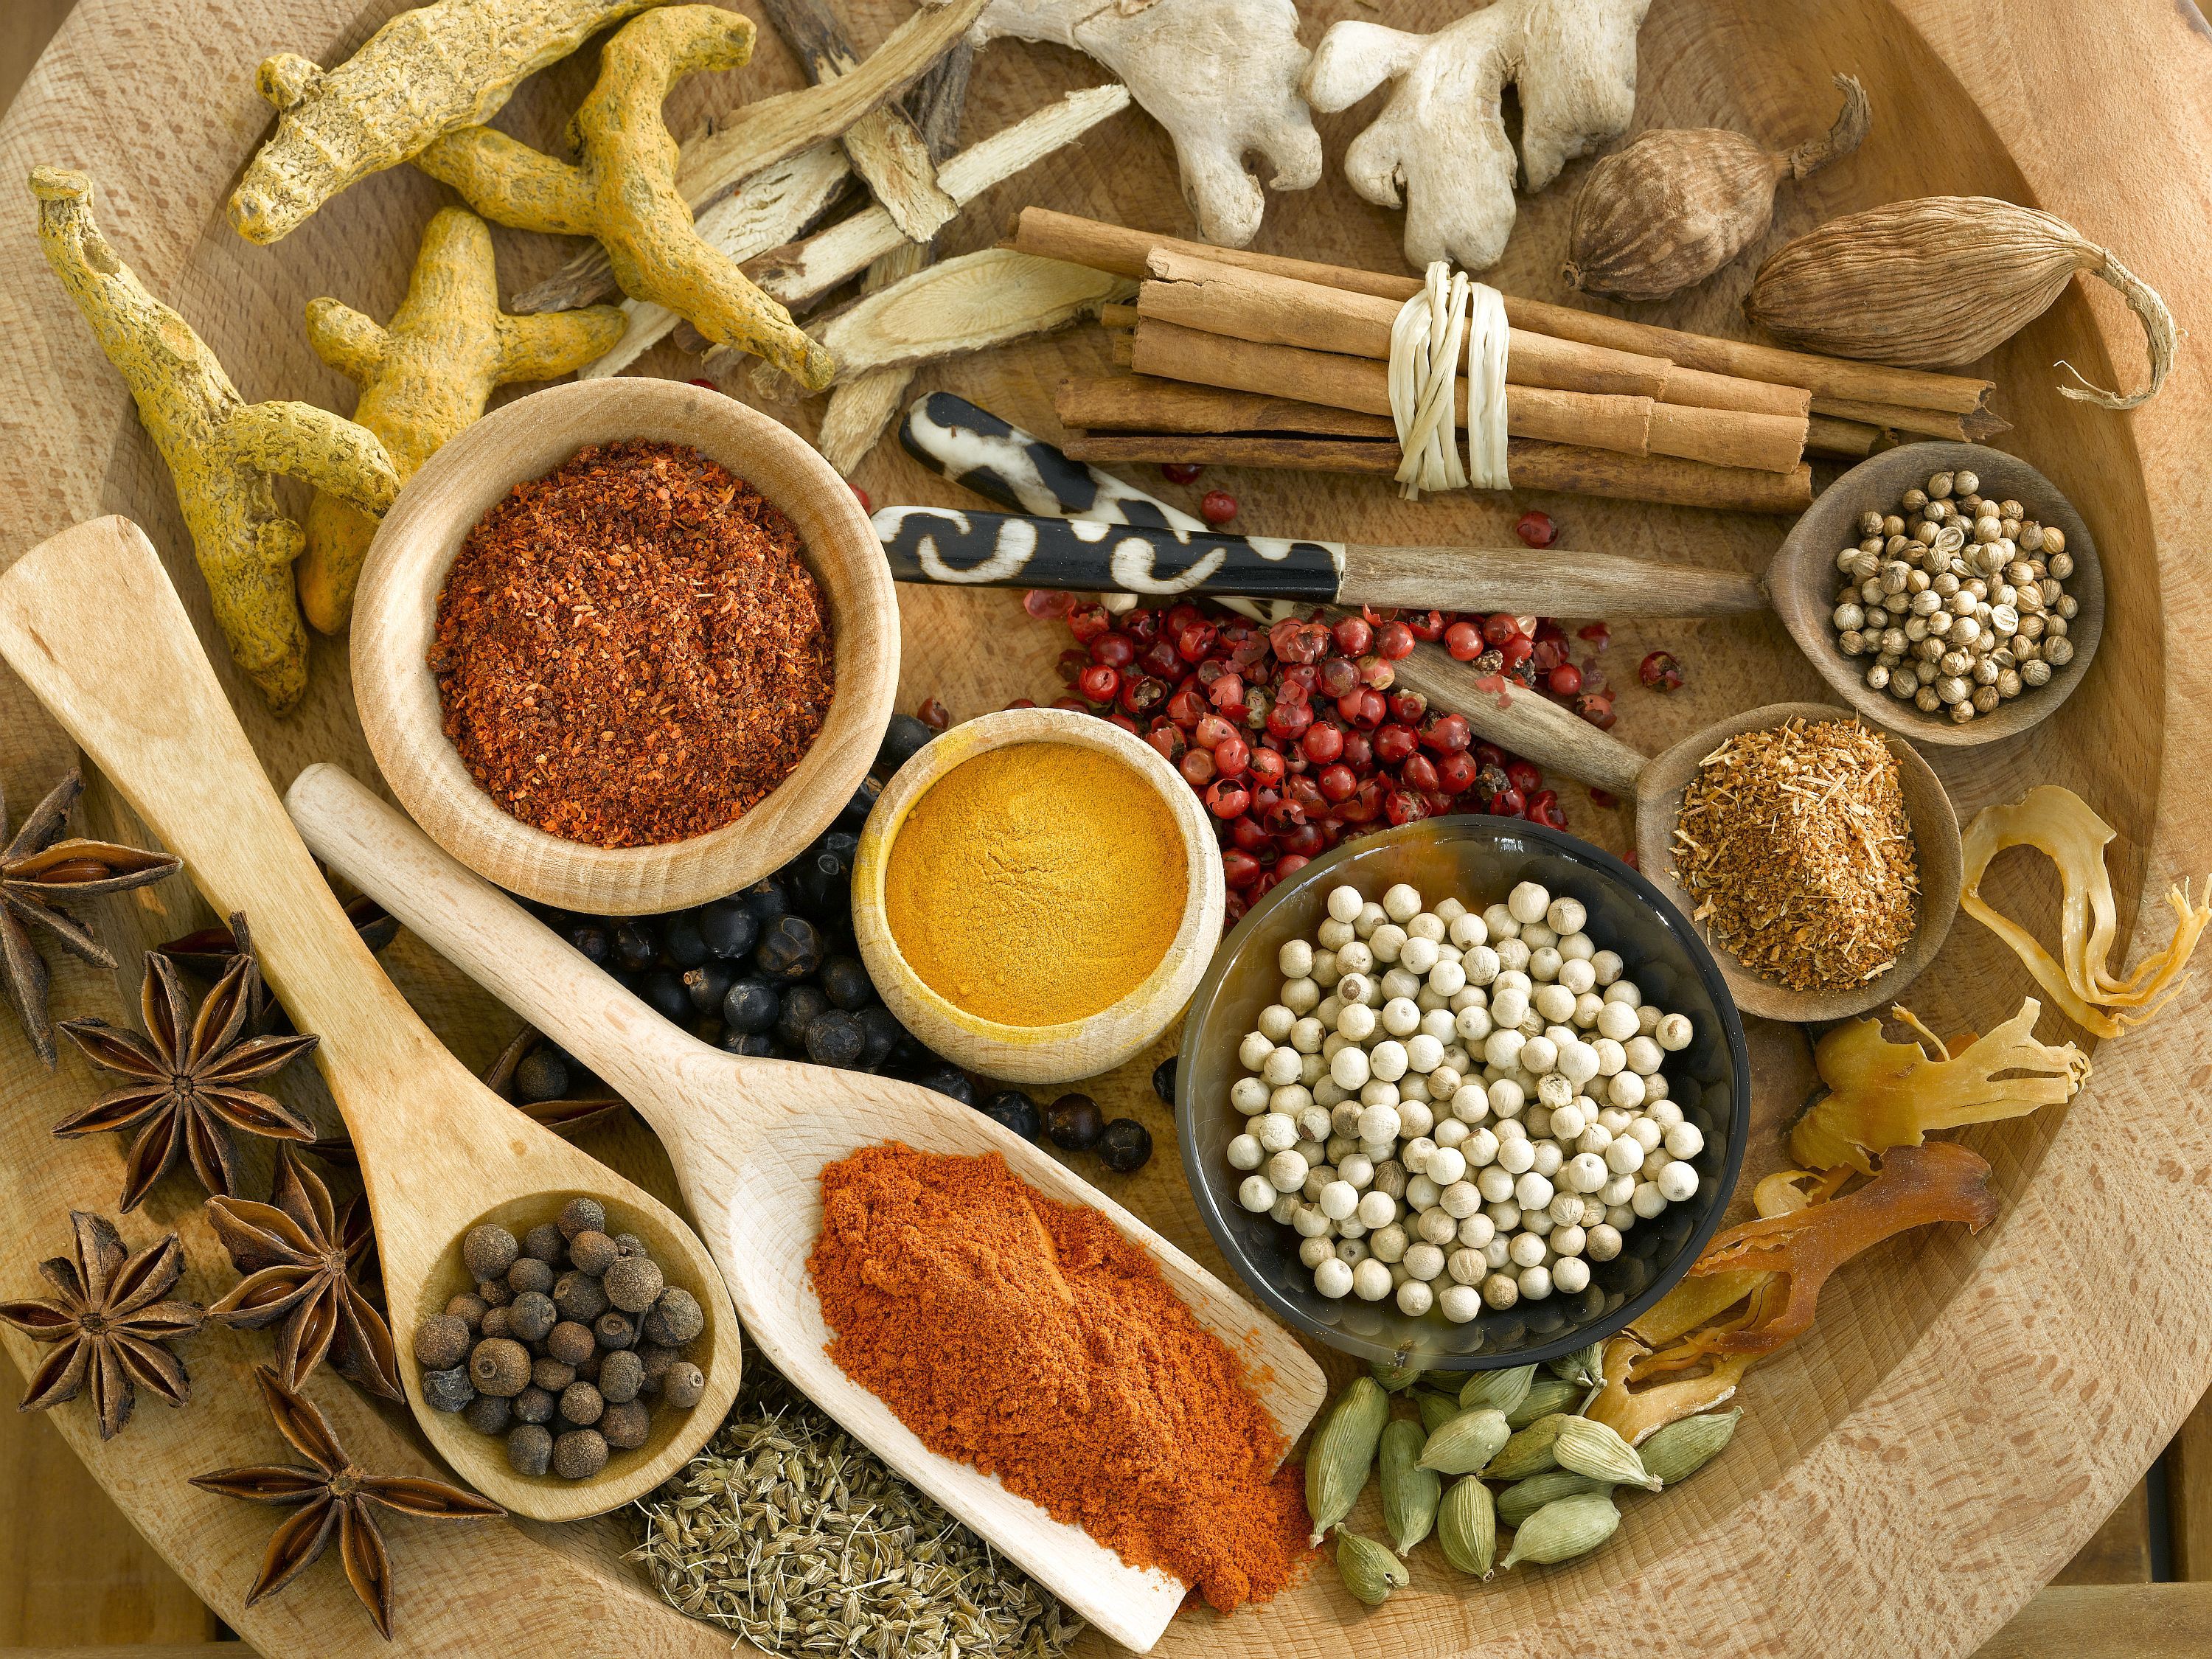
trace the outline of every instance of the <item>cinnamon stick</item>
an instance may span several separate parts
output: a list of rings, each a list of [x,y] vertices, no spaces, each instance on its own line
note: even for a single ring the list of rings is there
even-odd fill
[[[1978,410],[1994,386],[1990,381],[1870,364],[1696,334],[1508,295],[1505,301],[1509,322],[1519,330],[1667,360],[1680,367],[1712,374],[1803,388],[1819,398],[1844,398],[1965,414]],[[1032,207],[1022,210],[1012,244],[1018,249],[1142,279],[1153,251],[1162,250],[1401,302],[1421,289],[1421,279],[1206,245]]]
[[[1809,419],[1807,447],[1809,453],[1863,459],[1871,454],[1882,438],[1883,429],[1875,425],[1817,415]]]
[[[1290,433],[1307,435],[1395,440],[1395,424],[1389,417],[1341,410],[1309,402],[1200,386],[1144,375],[1063,378],[1057,389],[1054,410],[1063,427],[1090,431],[1206,434]]]
[[[1514,439],[1509,441],[1509,465],[1515,487],[1713,510],[1793,514],[1810,505],[1812,495],[1810,468],[1802,465],[1788,474],[1725,468],[1664,457],[1637,457],[1581,447]],[[1394,477],[1401,457],[1395,441],[1249,434],[1097,434],[1071,433],[1064,452],[1075,459],[1104,465],[1176,461]]]
[[[1510,386],[1506,390],[1507,429],[1511,436],[1601,448],[1633,455],[1656,453],[1722,465],[1788,472],[1801,463],[1804,420],[1662,404],[1644,398]],[[1144,317],[1137,330],[1131,364],[1140,374],[1381,415],[1390,414],[1387,363],[1340,354],[1237,340]],[[1455,421],[1465,428],[1468,406],[1468,381],[1461,376],[1455,387]]]

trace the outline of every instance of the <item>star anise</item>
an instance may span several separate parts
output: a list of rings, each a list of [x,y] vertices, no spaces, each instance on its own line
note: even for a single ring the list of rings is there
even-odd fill
[[[83,787],[81,773],[74,768],[35,808],[0,851],[0,982],[40,1057],[52,1068],[57,1049],[46,1007],[48,973],[30,930],[42,927],[73,954],[95,967],[113,969],[116,961],[86,925],[57,907],[59,903],[126,890],[161,879],[180,867],[176,857],[84,838],[58,839]],[[4,791],[0,791],[0,836],[6,833],[7,815]]]
[[[535,1029],[526,1025],[483,1074],[483,1081],[492,1091],[534,1121],[566,1138],[612,1114],[625,1110],[628,1103],[604,1084],[592,1079],[582,1093],[574,1097],[533,1101],[520,1100],[515,1085],[516,1070],[526,1056],[549,1042]]]
[[[251,935],[245,912],[231,914],[228,924],[206,927],[166,942],[155,948],[204,981],[214,982],[237,957],[254,955]],[[343,910],[365,945],[374,953],[380,952],[396,939],[399,924],[371,899],[363,895],[344,902]],[[294,1030],[282,1005],[268,994],[264,981],[256,971],[250,993],[247,1029],[255,1034],[286,1033]]]
[[[62,1138],[137,1129],[128,1155],[121,1209],[131,1211],[184,1152],[209,1194],[228,1195],[236,1191],[236,1156],[229,1130],[281,1139],[309,1141],[316,1136],[313,1125],[267,1094],[243,1086],[248,1080],[275,1072],[315,1045],[315,1036],[243,1036],[255,968],[250,955],[235,957],[193,1016],[174,963],[159,954],[149,954],[141,997],[146,1037],[91,1017],[65,1021],[61,1027],[94,1065],[132,1079],[54,1127]]]
[[[52,1350],[32,1376],[21,1410],[43,1410],[76,1397],[89,1383],[103,1441],[119,1433],[132,1416],[136,1384],[142,1383],[168,1405],[182,1406],[189,1397],[189,1376],[183,1363],[167,1344],[198,1330],[204,1318],[199,1304],[165,1298],[182,1273],[183,1252],[174,1232],[136,1255],[127,1255],[116,1228],[99,1214],[72,1211],[75,1260],[59,1256],[43,1262],[39,1271],[58,1293],[51,1301],[27,1300],[0,1304],[0,1320]]]
[[[333,1368],[366,1390],[393,1401],[403,1399],[393,1341],[386,1322],[354,1281],[354,1255],[369,1249],[367,1231],[351,1241],[336,1218],[327,1188],[283,1145],[277,1154],[270,1203],[264,1204],[232,1196],[214,1196],[206,1204],[207,1217],[244,1279],[209,1310],[210,1317],[236,1328],[258,1329],[282,1322],[277,1335],[278,1374],[287,1387],[296,1390],[327,1354]]]
[[[234,1468],[191,1478],[193,1486],[228,1497],[268,1504],[302,1506],[273,1534],[255,1582],[245,1600],[247,1607],[281,1589],[319,1559],[335,1533],[348,1578],[384,1638],[392,1637],[393,1593],[389,1559],[372,1510],[375,1506],[428,1520],[471,1521],[501,1517],[506,1511],[482,1497],[427,1476],[368,1475],[352,1462],[321,1411],[264,1365],[255,1373],[278,1431],[313,1466],[280,1464]]]

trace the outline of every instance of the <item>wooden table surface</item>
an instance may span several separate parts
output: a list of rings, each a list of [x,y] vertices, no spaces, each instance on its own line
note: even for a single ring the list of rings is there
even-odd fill
[[[0,1659],[68,1654],[74,1659],[192,1659],[211,1644],[236,1640],[140,1537],[42,1416],[0,1409]],[[2199,1659],[2212,1650],[2212,1395],[2207,1395],[2150,1472],[2084,1548],[1976,1659]],[[75,0],[6,0],[0,3],[0,110],[4,108]],[[23,1380],[0,1353],[0,1400],[20,1398]]]

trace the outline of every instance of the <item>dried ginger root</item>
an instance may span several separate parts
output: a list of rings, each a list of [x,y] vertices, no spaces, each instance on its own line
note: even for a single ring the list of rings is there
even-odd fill
[[[318,298],[307,306],[308,341],[319,356],[362,387],[354,419],[381,440],[402,483],[439,448],[481,415],[494,386],[509,382],[545,380],[570,373],[610,349],[623,331],[625,318],[618,307],[602,306],[532,317],[508,316],[500,311],[492,240],[483,220],[460,208],[436,213],[425,229],[406,297],[386,326],[331,298]],[[326,493],[317,493],[306,516],[307,554],[299,568],[299,591],[309,623],[325,634],[344,629],[376,520]]]
[[[2099,1037],[2113,1038],[2148,1021],[2180,990],[2197,939],[2212,921],[2212,878],[2203,906],[2193,905],[2187,884],[2170,888],[2167,896],[2177,916],[2175,933],[2165,949],[2147,958],[2125,980],[2114,976],[2106,966],[2117,932],[2116,907],[2103,850],[2118,833],[2070,789],[2045,784],[2011,805],[1984,809],[1969,824],[1962,839],[1964,868],[1960,907],[2000,936],[2069,1018]],[[2027,931],[1996,911],[1979,894],[1979,883],[1996,854],[2014,845],[2033,845],[2057,865],[2063,889],[2060,918],[2063,968]]]
[[[1891,1149],[1873,1179],[1848,1195],[1781,1216],[1755,1219],[1721,1233],[1689,1270],[1693,1277],[1759,1270],[1777,1275],[1786,1285],[1778,1305],[1761,1309],[1755,1318],[1737,1328],[1699,1335],[1705,1352],[1716,1354],[1770,1352],[1811,1327],[1824,1283],[1843,1262],[1897,1234],[1939,1220],[1962,1221],[1976,1232],[1995,1218],[1998,1204],[1985,1185],[1990,1167],[1979,1155],[1956,1143],[1936,1142]]]
[[[404,162],[441,133],[486,122],[502,107],[522,79],[574,52],[592,33],[665,0],[439,0],[392,17],[343,64],[328,72],[295,54],[279,54],[263,61],[256,88],[280,112],[276,131],[258,151],[229,200],[230,220],[241,236],[264,246],[283,238],[334,196],[362,178]]]
[[[490,128],[475,125],[440,137],[412,159],[416,167],[457,189],[480,214],[514,228],[596,237],[606,252],[618,284],[631,298],[662,306],[684,318],[708,339],[759,356],[814,392],[830,385],[832,358],[744,275],[739,265],[699,235],[676,178],[679,147],[665,126],[660,108],[674,82],[691,73],[740,68],[750,59],[756,29],[749,18],[696,3],[652,12],[625,25],[604,49],[599,81],[580,106],[572,125],[581,155],[577,166],[559,161]]]
[[[2054,1047],[2038,1042],[2032,1035],[2042,1006],[2029,997],[2014,1017],[1956,1055],[1902,1006],[1890,1012],[1919,1035],[1918,1041],[1893,1044],[1884,1038],[1878,1018],[1838,1024],[1815,1045],[1815,1066],[1830,1092],[1802,1117],[1790,1135],[1792,1157],[1820,1167],[1848,1164],[1871,1175],[1870,1154],[1922,1143],[1926,1131],[2015,1117],[2071,1098],[2090,1074],[2089,1058],[2070,1042]]]
[[[245,403],[213,354],[179,314],[154,298],[115,254],[92,220],[92,181],[78,172],[40,167],[29,181],[40,205],[39,233],[48,263],[133,393],[143,422],[168,466],[216,615],[237,665],[279,714],[295,706],[307,684],[307,640],[294,587],[292,565],[305,544],[301,528],[278,511],[270,472],[295,477],[371,515],[381,515],[398,491],[398,478],[376,435],[362,427],[302,402]]]

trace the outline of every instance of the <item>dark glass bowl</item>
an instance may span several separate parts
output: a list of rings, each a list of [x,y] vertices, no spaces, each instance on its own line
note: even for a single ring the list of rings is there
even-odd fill
[[[1741,1019],[1717,964],[1692,926],[1640,873],[1584,842],[1518,819],[1472,815],[1440,817],[1358,839],[1318,859],[1266,895],[1224,942],[1187,1013],[1177,1073],[1177,1115],[1185,1171],[1206,1227],[1261,1304],[1297,1332],[1364,1359],[1452,1370],[1482,1370],[1555,1358],[1619,1331],[1676,1285],[1716,1231],[1737,1180],[1750,1115],[1749,1064]],[[1692,1019],[1693,1042],[1666,1060],[1670,1096],[1704,1133],[1698,1194],[1626,1231],[1622,1253],[1611,1262],[1595,1263],[1589,1287],[1452,1325],[1436,1312],[1409,1317],[1389,1299],[1376,1303],[1322,1297],[1297,1255],[1300,1239],[1290,1227],[1241,1208],[1225,1146],[1246,1122],[1229,1103],[1240,1041],[1280,990],[1277,957],[1285,942],[1314,938],[1329,890],[1347,881],[1376,901],[1392,883],[1411,882],[1430,906],[1453,896],[1479,912],[1525,878],[1586,905],[1588,933],[1601,948],[1617,951],[1647,1000]]]

